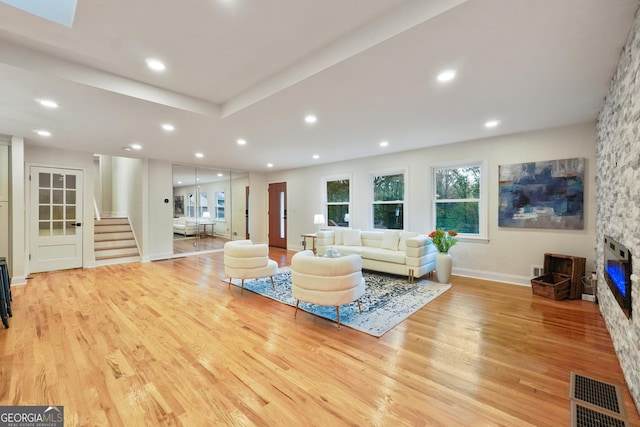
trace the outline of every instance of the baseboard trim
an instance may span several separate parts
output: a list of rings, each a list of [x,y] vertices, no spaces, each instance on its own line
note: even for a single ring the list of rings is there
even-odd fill
[[[461,276],[506,283],[531,287],[531,277],[506,274],[502,273],[462,268],[453,267],[452,274]]]
[[[27,277],[25,276],[12,276],[11,279],[11,286],[22,286],[27,284]]]

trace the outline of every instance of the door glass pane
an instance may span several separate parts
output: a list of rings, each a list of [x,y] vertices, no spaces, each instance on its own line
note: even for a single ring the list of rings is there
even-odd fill
[[[69,204],[75,204],[76,202],[76,191],[74,190],[67,190],[66,193],[66,198],[67,196],[66,203]]]
[[[46,189],[40,189],[39,192],[39,203],[42,204],[49,204],[51,200],[50,199],[50,190]]]
[[[47,188],[50,187],[50,174],[46,173],[39,173],[38,184],[39,182],[39,187],[43,188]]]
[[[41,222],[38,224],[39,230],[39,236],[49,236],[51,235],[50,228],[50,223],[48,222]]]
[[[53,221],[52,224],[52,234],[55,236],[60,236],[64,234],[64,222],[60,221]]]
[[[76,189],[76,179],[75,175],[66,175],[66,188],[69,189]]]
[[[53,188],[63,188],[64,186],[64,176],[61,174],[53,174],[52,185]]]
[[[54,206],[52,207],[53,219],[56,220],[62,220],[64,219],[63,214],[63,207],[61,206]]]
[[[53,198],[52,203],[57,204],[63,204],[64,202],[64,191],[62,190],[52,190],[53,196]]]
[[[51,215],[50,208],[49,206],[39,206],[39,220],[49,220],[51,219]]]
[[[284,238],[285,236],[285,214],[284,216],[285,209],[285,205],[284,192],[280,192],[280,238]]]
[[[76,218],[76,207],[74,206],[66,206],[65,212],[66,210],[66,219],[69,220],[75,220]]]

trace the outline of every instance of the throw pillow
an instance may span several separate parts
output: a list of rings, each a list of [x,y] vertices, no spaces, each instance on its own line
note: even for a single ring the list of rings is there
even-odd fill
[[[337,245],[343,245],[343,235],[344,229],[338,228],[337,227],[334,231],[334,244]]]
[[[397,251],[400,237],[400,232],[396,230],[384,230],[381,244],[381,248],[390,250]]]
[[[360,234],[360,229],[347,229],[343,231],[343,244],[347,246],[362,246]]]
[[[399,249],[401,251],[406,251],[407,248],[406,243],[407,239],[413,237],[419,236],[419,233],[417,232],[402,231],[400,234]]]

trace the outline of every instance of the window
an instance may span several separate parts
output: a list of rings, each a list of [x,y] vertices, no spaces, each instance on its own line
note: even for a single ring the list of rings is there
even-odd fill
[[[224,191],[220,191],[215,193],[215,219],[221,221],[225,219],[225,195]]]
[[[483,168],[482,162],[462,165],[446,167],[437,167],[433,169],[435,223],[435,229],[453,230],[459,233],[481,237],[486,237],[486,217],[484,197]]]
[[[374,175],[372,180],[373,190],[372,215],[374,229],[404,229],[404,223],[405,176],[404,173],[397,173],[385,175]]]
[[[199,217],[203,217],[205,212],[209,211],[208,210],[208,202],[207,193],[205,192],[201,192],[200,195],[200,203],[198,207]]]
[[[328,225],[348,227],[350,220],[349,216],[350,208],[350,179],[346,177],[336,179],[326,180],[326,205],[327,221]]]
[[[193,193],[188,193],[187,198],[187,215],[185,216],[192,218],[196,216],[195,213],[196,205],[195,198]]]

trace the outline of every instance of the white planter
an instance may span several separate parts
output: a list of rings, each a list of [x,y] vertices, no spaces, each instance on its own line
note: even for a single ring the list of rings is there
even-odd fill
[[[450,280],[452,269],[452,259],[449,253],[445,253],[437,252],[436,257],[435,263],[436,277],[438,282],[448,284]]]

